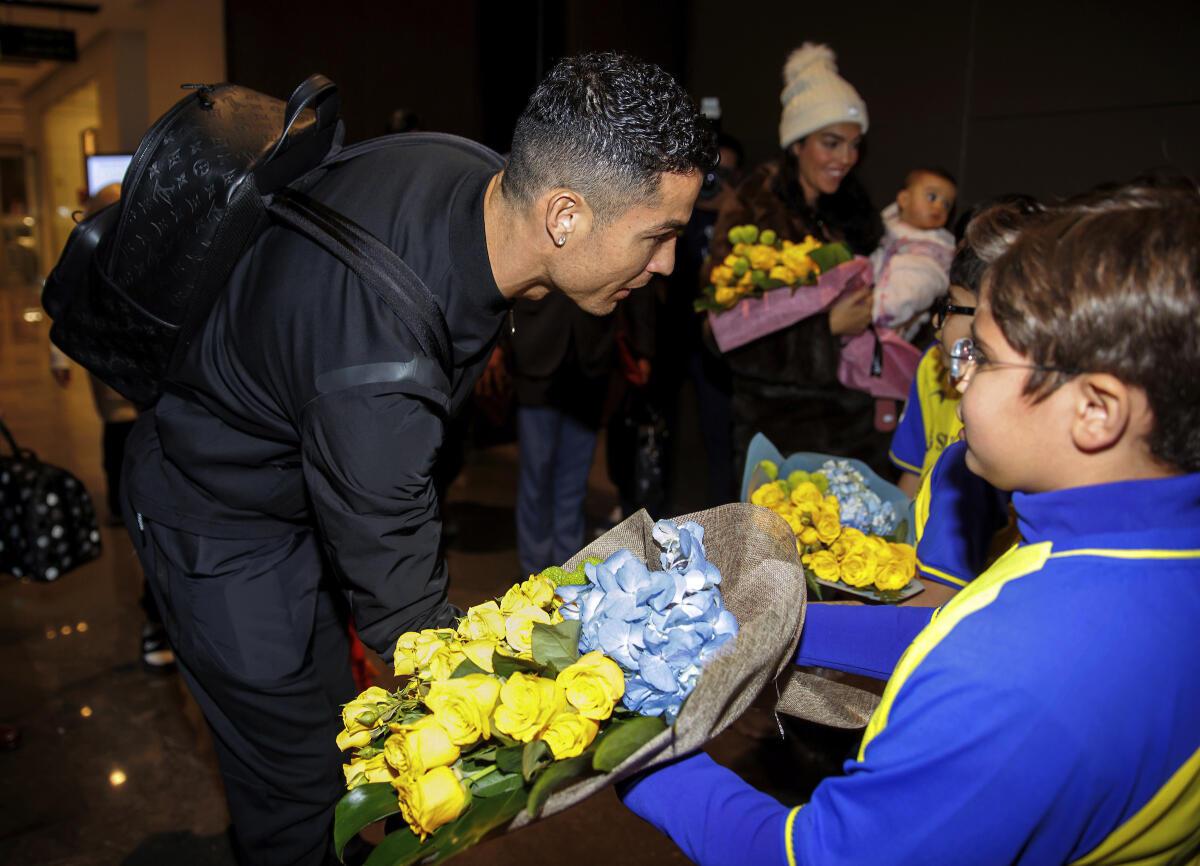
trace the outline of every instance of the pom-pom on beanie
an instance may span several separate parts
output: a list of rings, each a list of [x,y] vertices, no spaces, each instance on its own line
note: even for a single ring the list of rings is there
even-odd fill
[[[797,140],[815,131],[835,123],[846,122],[858,124],[865,134],[869,128],[866,104],[854,88],[838,74],[835,54],[828,46],[807,42],[791,53],[783,69],[784,87],[781,94],[782,112],[780,124],[780,145],[785,148]]]

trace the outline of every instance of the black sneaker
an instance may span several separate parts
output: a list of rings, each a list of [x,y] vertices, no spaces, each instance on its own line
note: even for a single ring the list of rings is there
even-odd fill
[[[143,628],[141,645],[142,649],[142,661],[144,669],[149,672],[166,674],[174,671],[176,666],[174,654],[169,644],[165,630],[160,623],[146,623]]]

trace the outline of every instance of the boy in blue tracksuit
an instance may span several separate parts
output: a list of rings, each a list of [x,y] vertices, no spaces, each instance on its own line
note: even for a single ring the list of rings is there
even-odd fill
[[[1195,652],[1196,623],[1200,622],[1200,376],[1200,198],[1194,190],[1129,185],[1063,208],[1028,228],[990,270],[964,355],[962,412],[969,470],[1012,494],[1021,541],[939,610],[811,607],[799,662],[839,657],[845,668],[889,677],[884,695],[844,776],[824,780],[804,806],[788,809],[699,753],[644,777],[625,792],[625,804],[673,838],[692,859],[703,864],[1188,864],[1200,859],[1200,655]]]

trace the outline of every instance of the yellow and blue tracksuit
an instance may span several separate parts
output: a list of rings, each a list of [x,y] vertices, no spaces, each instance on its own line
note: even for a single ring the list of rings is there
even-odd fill
[[[1012,496],[1023,540],[939,610],[882,609],[893,640],[924,617],[926,624],[899,658],[855,760],[847,762],[844,775],[822,781],[807,805],[790,810],[699,753],[644,777],[624,793],[626,805],[672,837],[688,856],[700,864],[1082,864],[1186,864],[1200,858],[1200,655],[1194,649],[1200,614],[1200,474]],[[829,611],[862,629],[840,635],[847,647],[870,639],[874,616],[851,618],[834,606],[811,606],[800,660],[832,654],[828,647],[809,656],[807,646],[833,637],[820,620]],[[886,667],[886,652],[880,647],[867,666]]]
[[[948,377],[941,359],[940,344],[935,343],[925,353],[918,365],[904,410],[893,436],[889,456],[895,466],[924,478],[931,470],[938,457],[949,444],[957,440],[962,424],[957,415],[957,407],[960,396],[948,386]]]
[[[921,484],[914,506],[917,564],[920,576],[960,589],[985,570],[993,538],[1008,525],[1008,495],[973,473],[966,466],[966,443],[959,441],[948,445]]]

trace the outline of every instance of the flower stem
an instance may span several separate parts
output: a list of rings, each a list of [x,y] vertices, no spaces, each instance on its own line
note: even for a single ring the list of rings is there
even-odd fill
[[[480,779],[489,774],[496,771],[497,767],[494,763],[484,768],[473,773],[464,775],[466,780],[472,783],[476,782]]]

